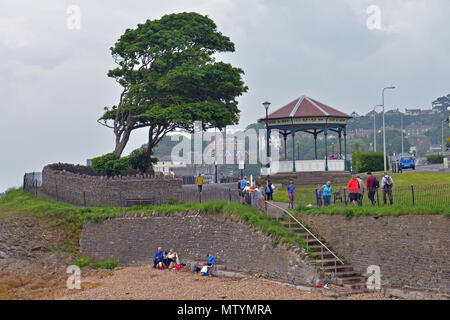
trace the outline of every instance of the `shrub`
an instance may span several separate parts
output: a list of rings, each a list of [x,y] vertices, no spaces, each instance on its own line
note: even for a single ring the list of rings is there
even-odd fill
[[[427,156],[427,159],[428,163],[433,164],[438,164],[443,163],[444,156],[443,155],[435,154],[436,155],[431,155]]]
[[[152,157],[148,157],[146,148],[139,148],[133,151],[132,151],[130,155],[128,156],[130,165],[133,169],[138,170],[143,173],[145,173],[151,168],[152,164],[157,162],[157,158]]]
[[[116,268],[117,266],[117,261],[113,258],[103,261],[100,265],[102,267],[100,268],[112,270]]]
[[[91,263],[91,258],[89,257],[81,257],[77,259],[76,260],[75,264],[80,268],[82,268],[87,265]]]
[[[111,153],[92,159],[92,168],[96,174],[111,176],[116,175],[121,175],[124,171],[128,169],[130,165],[129,160],[127,157],[120,158],[113,153]]]
[[[352,154],[352,167],[358,172],[366,172],[369,170],[376,171],[380,171],[384,170],[383,153],[381,152],[360,152]],[[387,163],[388,165],[388,160]]]
[[[101,266],[102,265],[98,263],[94,263],[91,265],[91,269],[92,268],[96,270],[100,268]]]

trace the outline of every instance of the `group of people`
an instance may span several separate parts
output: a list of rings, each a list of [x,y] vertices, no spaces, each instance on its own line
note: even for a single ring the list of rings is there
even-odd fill
[[[334,154],[329,156],[328,159],[329,160],[342,160],[343,158],[341,154],[339,153],[338,152],[335,156]]]
[[[239,176],[238,179],[238,185],[237,185],[242,204],[252,205],[252,195],[256,202],[256,207],[260,210],[264,211],[264,200],[273,202],[274,185],[268,178],[264,187],[261,183],[258,183],[249,181],[246,176],[243,177]]]
[[[208,259],[206,264],[202,265],[200,263],[200,259],[198,258],[196,258],[191,270],[195,273],[198,273],[203,276],[209,276],[210,274],[210,269],[214,267],[215,263],[215,257],[210,253],[208,253]]]
[[[364,195],[365,190],[364,186],[364,182],[359,175],[354,175],[348,184],[349,194],[350,201],[352,205],[357,205],[362,206],[362,202]],[[381,183],[381,188],[383,196],[383,203],[387,205],[387,197],[391,205],[393,204],[392,187],[393,189],[394,182],[391,176],[385,171]],[[375,197],[376,191],[380,188],[380,184],[377,178],[373,175],[371,171],[368,171],[366,185],[368,193],[368,197],[372,205],[376,205]]]
[[[177,265],[181,265],[180,262],[178,255],[172,248],[168,252],[159,247],[156,252],[153,260],[154,268],[160,269],[171,268],[175,267]]]
[[[373,175],[371,171],[368,171],[367,175],[366,186],[363,180],[359,174],[354,175],[347,185],[350,204],[355,205],[362,206],[365,190],[367,190],[369,199],[372,205],[376,205],[375,194],[380,187],[380,183],[377,178]],[[316,189],[316,198],[317,206],[329,206],[331,203],[332,190],[331,182],[329,181],[324,185],[318,185]],[[387,204],[387,198],[392,206],[393,202],[392,190],[394,183],[392,177],[385,172],[382,179],[381,186],[384,204]]]
[[[168,252],[159,247],[156,252],[154,256],[153,263],[153,267],[160,270],[165,269],[171,269],[175,268],[175,269],[179,270],[187,265],[181,264],[177,253],[171,248]],[[200,259],[196,258],[194,263],[192,266],[192,271],[195,273],[199,273],[204,276],[209,276],[210,270],[215,264],[215,257],[210,253],[208,253],[208,262],[204,265],[200,265]]]
[[[325,185],[320,185],[319,183],[316,189],[316,198],[317,206],[321,207],[323,205],[328,207],[331,203],[332,188],[331,183],[329,180]]]

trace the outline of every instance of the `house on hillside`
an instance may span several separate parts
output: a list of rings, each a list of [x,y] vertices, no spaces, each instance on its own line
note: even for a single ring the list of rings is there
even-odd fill
[[[389,110],[385,113],[388,114],[398,114],[400,113],[399,108],[395,109]]]
[[[406,107],[405,112],[405,114],[411,116],[417,116],[421,114],[421,109],[407,109]]]
[[[171,169],[180,168],[185,168],[188,164],[189,161],[185,160],[173,161],[170,156],[164,156],[159,158],[157,163],[154,165],[154,169],[155,173],[161,173],[164,175],[169,175],[171,170]]]

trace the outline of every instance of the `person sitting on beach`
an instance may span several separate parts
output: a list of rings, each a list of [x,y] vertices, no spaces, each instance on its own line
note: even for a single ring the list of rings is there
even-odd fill
[[[170,267],[171,264],[175,265],[176,263],[177,265],[177,253],[172,249],[170,249],[168,255],[167,253],[166,265]]]
[[[192,270],[194,273],[198,273],[201,269],[200,260],[199,258],[196,258],[194,264],[192,266]]]
[[[153,263],[155,268],[161,263],[162,265],[166,265],[166,257],[168,253],[160,248],[162,247],[158,247],[158,249],[154,256]]]
[[[209,267],[213,267],[215,264],[215,257],[210,253],[208,253],[208,260],[207,264]]]

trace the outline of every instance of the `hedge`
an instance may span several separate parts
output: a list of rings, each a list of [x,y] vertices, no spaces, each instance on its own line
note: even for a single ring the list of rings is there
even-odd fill
[[[428,163],[433,164],[438,164],[443,163],[444,156],[439,154],[434,154],[436,155],[431,155],[427,156],[427,159]]]
[[[370,170],[373,171],[384,171],[383,152],[359,152],[352,155],[352,165],[353,169],[357,172],[366,172]],[[387,169],[389,169],[389,163],[387,158]]]

